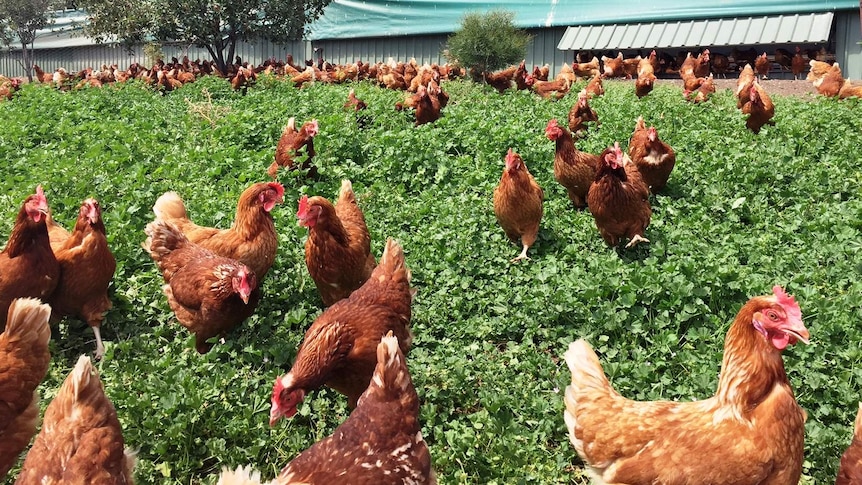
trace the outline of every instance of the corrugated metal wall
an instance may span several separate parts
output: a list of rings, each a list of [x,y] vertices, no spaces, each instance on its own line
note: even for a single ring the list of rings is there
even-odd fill
[[[34,52],[34,61],[46,72],[53,71],[62,66],[69,72],[77,72],[88,67],[98,68],[103,64],[110,65],[115,64],[123,70],[135,61],[147,67],[153,64],[153,60],[147,59],[142,46],[136,46],[131,51],[116,45],[92,45],[88,46],[60,49],[39,49]],[[258,65],[268,58],[273,57],[283,60],[288,53],[292,53],[297,61],[311,58],[311,48],[307,42],[301,41],[286,45],[274,44],[267,41],[252,43],[238,43],[236,52],[243,60]],[[20,50],[11,50],[1,49],[0,54],[0,74],[11,76],[23,76],[24,72],[19,62]],[[191,59],[212,59],[207,50],[186,46],[164,45],[161,50],[167,60],[176,57],[180,59],[186,54]]]
[[[860,26],[862,12],[857,12],[837,12],[836,15],[834,34],[836,59],[840,66],[844,77],[850,79],[858,80],[862,78],[862,45],[859,43],[862,38],[862,26]]]
[[[360,60],[371,63],[379,61],[386,61],[391,58],[397,61],[404,61],[415,58],[418,63],[436,63],[441,64],[446,62],[443,52],[449,35],[430,35],[428,36],[394,37],[385,37],[362,39],[334,40],[323,40],[313,41],[313,48],[323,48],[323,57],[330,62],[342,64]],[[535,65],[550,64],[552,76],[561,68],[564,62],[571,64],[574,53],[557,50],[556,47],[566,28],[530,29],[528,31],[534,37],[526,52],[526,64],[530,69]]]
[[[285,46],[263,41],[255,43],[239,43],[236,55],[256,65],[271,57],[283,60],[291,52],[297,62],[322,56],[328,61],[336,63],[349,63],[360,59],[366,62],[386,61],[390,58],[406,61],[414,56],[419,63],[447,62],[442,53],[447,41],[447,34],[430,36],[388,37],[342,40],[328,40],[309,42],[301,41]],[[117,64],[121,69],[136,61],[148,67],[153,61],[146,58],[141,47],[137,47],[130,52],[120,47],[108,45],[95,45],[83,47],[37,50],[35,54],[35,62],[47,72],[63,66],[67,71],[76,72],[88,67],[98,67],[104,64]],[[835,51],[841,64],[844,76],[851,79],[862,79],[862,47],[858,43],[860,36],[860,18],[853,12],[837,12],[833,35]],[[562,51],[556,48],[566,29],[562,28],[555,28],[527,30],[534,37],[526,52],[526,64],[531,70],[534,65],[550,64],[552,76],[556,74],[564,63],[572,64],[574,52]],[[20,76],[23,72],[18,62],[19,51],[0,50],[0,75]],[[163,46],[162,50],[167,59],[187,55],[192,59],[210,59],[209,53],[205,50],[192,47]],[[323,48],[322,52],[314,53],[313,48]]]

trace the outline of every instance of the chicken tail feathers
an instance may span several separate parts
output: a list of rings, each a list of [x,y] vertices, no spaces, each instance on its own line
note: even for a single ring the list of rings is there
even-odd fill
[[[564,358],[572,374],[572,382],[570,386],[574,388],[575,392],[579,392],[591,389],[605,389],[610,387],[610,384],[602,369],[598,357],[590,345],[585,339],[580,339],[575,342],[572,342],[564,355]]]
[[[854,438],[862,441],[862,401],[859,404],[859,409],[858,409],[854,424]]]
[[[158,198],[153,207],[153,211],[155,214],[157,219],[165,220],[178,219],[187,219],[187,212],[183,201],[179,194],[170,190]]]
[[[351,202],[356,204],[355,198],[355,194],[353,190],[351,181],[346,179],[342,180],[342,184],[339,193],[339,201],[343,200]]]
[[[366,399],[381,400],[385,398],[375,396],[397,395],[403,406],[418,412],[418,399],[402,352],[399,346],[398,338],[394,336],[391,329],[381,340],[377,348],[377,364],[369,386],[359,399],[359,406]]]
[[[610,384],[602,369],[597,356],[591,346],[583,338],[572,342],[564,355],[565,360],[572,374],[571,384],[566,387],[564,399],[565,403],[564,419],[569,433],[570,440],[581,457],[585,456],[583,442],[576,437],[577,419],[577,405],[578,399],[582,393],[594,390],[611,390]]]
[[[158,219],[146,225],[145,232],[148,236],[143,245],[153,259],[158,262],[165,256],[171,252],[184,246],[188,241],[184,234],[174,225],[166,221]]]
[[[263,485],[258,471],[253,470],[251,466],[240,466],[235,470],[231,470],[224,468],[218,479],[217,485]]]
[[[48,322],[51,312],[50,306],[35,298],[20,298],[13,301],[9,308],[5,331],[3,335],[7,341],[16,341],[29,344],[33,346],[47,347],[51,333]]]
[[[393,275],[400,271],[405,273],[408,283],[412,276],[410,270],[406,267],[404,254],[402,246],[392,238],[388,238],[378,266],[387,274]]]

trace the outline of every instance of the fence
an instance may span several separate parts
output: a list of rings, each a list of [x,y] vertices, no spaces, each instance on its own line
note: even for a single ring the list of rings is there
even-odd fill
[[[84,46],[44,49],[35,49],[33,58],[35,63],[46,72],[52,72],[61,66],[69,73],[77,72],[89,67],[99,68],[103,65],[117,65],[121,70],[136,62],[146,67],[154,64],[154,59],[150,59],[145,55],[143,46],[135,46],[130,49],[116,44],[93,44]],[[297,62],[312,58],[313,51],[309,42],[299,41],[284,46],[266,41],[252,43],[238,42],[235,55],[257,66],[270,57],[284,60],[289,52],[294,55]],[[21,54],[20,49],[0,49],[0,74],[11,77],[24,76],[25,72],[20,62]],[[161,50],[166,61],[176,56],[180,60],[185,54],[192,60],[198,59],[203,60],[212,58],[206,49],[192,46],[162,45]]]

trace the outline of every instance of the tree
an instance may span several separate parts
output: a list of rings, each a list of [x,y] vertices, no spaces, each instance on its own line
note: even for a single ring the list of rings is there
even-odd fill
[[[514,13],[503,10],[494,10],[484,14],[473,12],[465,15],[458,30],[448,38],[448,48],[445,54],[448,60],[470,70],[474,77],[480,77],[483,72],[492,71],[515,63],[524,58],[527,46],[532,39],[530,35],[513,25]]]
[[[28,80],[32,82],[33,62],[33,45],[37,31],[44,28],[50,24],[52,20],[49,15],[52,4],[51,0],[0,0],[0,42],[9,47],[13,44],[16,38],[21,44],[21,57],[18,61],[26,73]]]
[[[301,39],[307,24],[319,17],[330,0],[86,0],[82,0],[78,4],[88,12],[89,23],[84,27],[85,33],[101,41],[113,38],[127,45],[139,44],[147,41],[168,42],[181,42],[207,49],[219,70],[224,73],[234,57],[237,41],[252,41],[262,38],[278,43]]]

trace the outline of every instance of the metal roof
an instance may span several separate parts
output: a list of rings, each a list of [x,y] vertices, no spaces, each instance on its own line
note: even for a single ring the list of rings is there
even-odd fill
[[[817,13],[693,20],[670,21],[639,23],[569,26],[556,48],[563,50],[614,50],[737,45],[819,43],[828,41],[834,17],[834,12]]]

